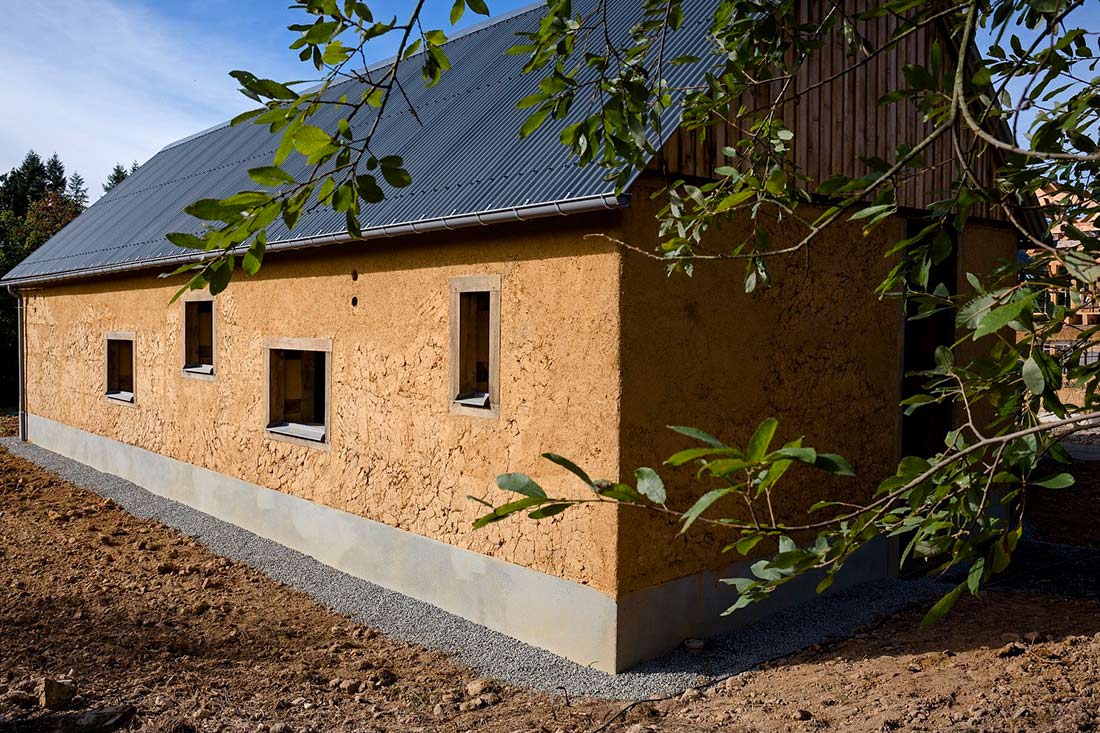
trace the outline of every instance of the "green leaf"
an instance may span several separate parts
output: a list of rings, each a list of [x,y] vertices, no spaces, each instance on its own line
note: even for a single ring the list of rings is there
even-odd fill
[[[378,108],[382,106],[385,96],[384,90],[380,88],[376,88],[365,94],[364,100],[370,107]]]
[[[295,148],[304,155],[311,156],[323,150],[327,147],[332,145],[332,138],[322,129],[313,125],[304,125],[293,134],[293,143]]]
[[[235,210],[239,211],[244,209],[258,206],[262,206],[270,202],[273,198],[268,194],[257,191],[245,191],[233,195],[221,200],[222,206],[227,210]]]
[[[250,248],[243,256],[241,265],[244,272],[250,276],[254,276],[260,269],[262,265],[262,254],[259,254]]]
[[[971,593],[976,596],[980,589],[980,585],[984,578],[985,562],[985,558],[978,558],[972,565],[968,573],[967,581],[967,585]]]
[[[478,14],[486,16],[490,16],[490,11],[484,0],[468,0],[467,4],[471,10]]]
[[[638,492],[656,504],[664,504],[667,498],[666,491],[663,481],[653,469],[646,467],[640,467],[635,470],[635,476],[637,483],[637,488]]]
[[[981,318],[978,327],[975,331],[973,336],[975,340],[996,332],[1007,326],[1010,322],[1017,319],[1026,307],[1030,306],[1039,293],[1034,293],[1027,297],[1020,298],[986,312]]]
[[[775,196],[782,195],[786,187],[786,175],[781,167],[776,166],[769,174],[765,182],[765,188],[767,192]]]
[[[551,112],[551,108],[547,107],[538,110],[527,118],[521,126],[519,134],[521,138],[526,138],[541,126]]]
[[[451,25],[457,24],[463,15],[466,7],[465,0],[455,0],[454,4],[450,13],[450,21]]]
[[[936,87],[935,80],[928,70],[922,66],[916,65],[904,65],[902,71],[911,88],[922,90],[930,90]]]
[[[877,205],[869,206],[859,210],[850,217],[850,220],[859,220],[890,212],[895,208],[893,204]]]
[[[748,555],[757,544],[764,539],[764,536],[759,534],[754,534],[740,538],[734,545],[734,549],[741,555]]]
[[[392,186],[396,188],[406,187],[411,184],[412,180],[410,173],[404,167],[390,167],[383,164],[381,170],[384,179]]]
[[[521,473],[506,473],[498,476],[496,482],[499,488],[518,493],[531,497],[545,499],[547,496],[544,490],[535,482],[526,475]]]
[[[192,216],[206,221],[215,220],[228,222],[239,216],[239,210],[227,209],[219,199],[201,199],[185,207],[184,211]]]
[[[212,295],[216,295],[224,291],[228,285],[231,279],[234,267],[234,259],[231,257],[219,262],[211,268],[209,278],[209,290]]]
[[[373,175],[365,174],[357,177],[356,182],[359,195],[363,200],[369,203],[376,203],[381,202],[384,198],[384,193],[381,188],[377,183]]]
[[[547,452],[542,454],[542,457],[564,468],[574,474],[590,487],[595,487],[594,483],[587,473],[574,463],[568,459],[556,454]]]
[[[424,32],[423,37],[426,43],[435,46],[441,45],[447,41],[446,35],[442,30],[435,29]]]
[[[669,429],[686,436],[690,437],[718,448],[724,448],[728,447],[718,439],[708,433],[693,427],[670,425]]]
[[[1045,389],[1046,383],[1041,369],[1034,357],[1029,356],[1022,366],[1022,374],[1023,380],[1028,389],[1035,395],[1042,395]]]
[[[678,534],[684,534],[697,519],[712,505],[718,500],[727,495],[733,491],[733,487],[725,487],[711,490],[698,499],[687,512],[685,512],[682,518],[682,526]]]
[[[354,49],[345,47],[340,40],[335,40],[326,46],[322,56],[324,63],[331,65],[336,65],[344,61],[354,53]]]
[[[529,513],[528,518],[536,520],[547,518],[563,512],[571,506],[569,503],[559,503],[546,505]]]
[[[765,456],[776,431],[778,423],[777,419],[770,417],[762,421],[750,439],[747,451],[747,459],[751,462],[756,463],[761,461]]]
[[[288,129],[284,134],[277,149],[273,159],[275,165],[282,165],[294,150],[294,141],[291,133]]]
[[[730,209],[746,201],[757,193],[754,190],[745,188],[722,199],[715,208],[715,213],[721,213]],[[718,172],[723,169],[720,168],[715,170]]]
[[[818,453],[814,463],[814,467],[837,475],[846,476],[857,476],[849,463],[841,456],[837,454],[825,453]]]
[[[609,486],[597,484],[596,493],[602,496],[616,500],[621,502],[638,504],[642,503],[642,497],[636,492],[634,488],[626,484],[618,483]]]
[[[291,184],[295,183],[295,179],[279,167],[275,166],[264,166],[250,169],[249,168],[248,174],[250,178],[258,184],[272,187],[287,184]]]
[[[665,461],[666,465],[676,466],[680,466],[693,460],[713,456],[728,456],[743,459],[744,455],[740,450],[733,448],[692,448],[678,452]]]
[[[322,21],[318,18],[318,22],[311,26],[304,36],[307,43],[312,44],[320,44],[325,43],[332,39],[337,33],[341,23],[334,21]]]
[[[246,274],[252,277],[260,270],[267,243],[266,229],[257,234],[256,238],[243,256],[241,265]]]
[[[793,463],[793,460],[779,460],[771,464],[764,472],[757,486],[757,495],[759,496],[772,486],[783,476]]]
[[[206,240],[191,234],[174,232],[166,235],[166,237],[169,241],[177,246],[189,249],[202,250],[206,250]]]
[[[1072,487],[1075,483],[1075,479],[1070,473],[1061,473],[1056,475],[1051,476],[1039,481],[1031,482],[1036,486],[1051,489],[1062,489]]]
[[[925,458],[918,456],[905,456],[899,461],[899,465],[895,475],[903,479],[909,480],[929,471],[932,467],[930,462]]]
[[[808,447],[786,446],[766,456],[766,460],[788,459],[811,465],[815,464],[817,457],[817,453],[815,449]]]
[[[700,470],[709,472],[712,476],[719,477],[725,477],[730,474],[745,470],[754,467],[756,464],[742,458],[724,458],[710,461]]]
[[[537,497],[529,497],[497,507],[494,511],[479,518],[473,524],[473,528],[478,529],[495,522],[500,521],[517,512],[544,503],[545,499]]]
[[[243,123],[268,111],[266,107],[263,107],[255,109],[249,110],[238,115],[233,118],[230,123],[230,126],[236,126]]]
[[[921,623],[923,627],[930,626],[938,621],[951,609],[967,586],[966,582],[961,583],[939,600],[924,616]]]

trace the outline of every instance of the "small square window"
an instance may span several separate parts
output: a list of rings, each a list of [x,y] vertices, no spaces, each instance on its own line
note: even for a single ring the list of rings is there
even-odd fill
[[[106,396],[112,399],[132,403],[134,399],[134,343],[132,337],[108,336],[106,343],[107,363]]]
[[[267,430],[279,436],[285,436],[320,443],[327,442],[328,388],[328,367],[329,351],[300,348],[268,348],[268,370],[269,397]]]
[[[451,325],[452,345],[451,364],[452,412],[473,416],[494,417],[498,414],[499,389],[498,364],[500,318],[499,314],[500,276],[471,276],[451,279],[452,303]]]
[[[214,303],[211,299],[184,302],[184,371],[192,375],[214,375]]]

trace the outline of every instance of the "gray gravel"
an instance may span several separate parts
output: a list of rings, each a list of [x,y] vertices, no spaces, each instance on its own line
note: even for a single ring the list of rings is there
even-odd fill
[[[766,621],[709,641],[703,652],[691,653],[681,650],[614,676],[581,666],[426,604],[333,569],[307,556],[181,504],[153,494],[129,482],[11,437],[0,440],[11,452],[115,502],[137,517],[156,519],[202,541],[216,553],[246,563],[275,580],[304,591],[329,608],[396,639],[449,653],[481,674],[521,687],[609,698],[630,699],[667,694],[753,668],[766,661],[830,639],[840,637],[919,600],[927,600],[948,587],[928,581],[877,581],[840,593],[816,599],[800,607],[772,615]]]

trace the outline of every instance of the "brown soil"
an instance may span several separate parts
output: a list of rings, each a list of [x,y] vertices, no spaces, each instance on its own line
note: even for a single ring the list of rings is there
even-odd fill
[[[810,650],[731,679],[686,705],[679,700],[655,706],[669,715],[652,730],[690,730],[665,721],[695,722],[699,730],[745,731],[1085,731],[1095,730],[1100,721],[1096,696],[1100,695],[1100,607],[1091,603],[989,593],[984,601],[962,601],[944,623],[923,632],[919,626],[920,613],[904,613],[855,638]],[[645,712],[631,712],[631,721],[644,722]]]
[[[242,564],[220,558],[199,543],[154,521],[137,519],[114,505],[0,449],[0,692],[27,690],[39,676],[75,679],[83,700],[78,705],[134,704],[147,730],[188,730],[181,721],[199,730],[254,731],[262,724],[287,723],[295,731],[377,730],[396,731],[475,730],[480,731],[585,730],[616,706],[609,702],[590,702],[566,708],[558,698],[502,687],[494,690],[483,708],[459,713],[455,707],[469,699],[464,688],[476,676],[439,654],[388,640],[318,605],[304,594],[273,581]],[[0,719],[27,713],[7,700],[0,702]],[[333,680],[359,682],[361,693],[331,688]]]
[[[8,437],[15,436],[18,432],[18,417],[11,415],[0,415],[0,437]]]
[[[78,709],[130,703],[139,710],[133,728],[156,731],[261,731],[286,724],[291,731],[589,731],[623,704],[609,701],[575,700],[496,685],[473,708],[466,687],[475,675],[441,654],[394,642],[325,609],[306,596],[240,564],[217,557],[199,543],[153,521],[136,519],[108,502],[0,449],[0,733],[10,729],[3,720],[44,715],[13,700],[42,676],[74,679],[79,688]],[[855,638],[810,650],[681,699],[637,705],[608,728],[614,731],[669,731],[1092,730],[1100,720],[1100,607],[1084,602],[990,594],[985,602],[967,601],[938,628],[920,631],[917,612],[902,614]],[[341,690],[334,682],[349,680],[362,691]]]

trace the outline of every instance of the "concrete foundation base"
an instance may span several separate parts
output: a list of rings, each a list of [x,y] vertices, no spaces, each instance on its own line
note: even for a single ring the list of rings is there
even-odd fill
[[[584,665],[615,673],[674,649],[686,638],[724,634],[813,597],[815,579],[789,584],[778,597],[724,618],[719,614],[736,600],[735,591],[717,580],[748,572],[742,563],[721,574],[705,573],[675,580],[631,594],[617,601],[589,587],[469,551],[237,479],[33,415],[28,415],[27,440],[44,448],[130,482],[310,556],[335,569],[436,606],[481,625]],[[836,590],[892,574],[891,554],[884,542],[853,559],[834,585]]]

